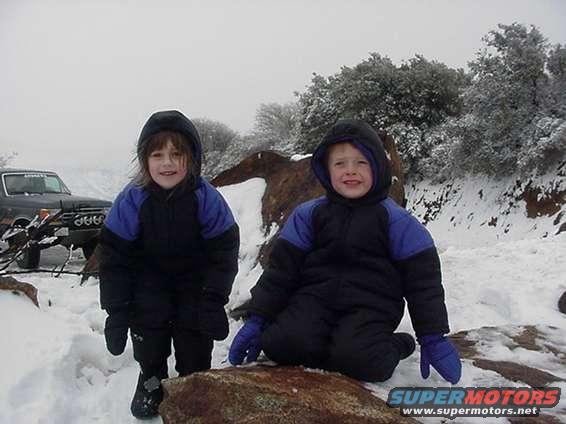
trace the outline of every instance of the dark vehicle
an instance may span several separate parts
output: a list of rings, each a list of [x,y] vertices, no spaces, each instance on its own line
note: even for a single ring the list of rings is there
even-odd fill
[[[90,257],[96,246],[98,234],[112,203],[109,201],[73,195],[56,173],[48,171],[42,171],[18,169],[0,169],[0,234],[3,240],[8,242],[8,246],[15,247],[18,240],[25,239],[27,247],[17,258],[19,267],[28,269],[38,267],[41,250],[59,244],[69,248],[81,247],[86,258]]]

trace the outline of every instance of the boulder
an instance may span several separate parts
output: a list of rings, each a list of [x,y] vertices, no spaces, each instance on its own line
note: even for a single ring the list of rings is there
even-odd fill
[[[0,290],[7,290],[12,292],[17,295],[24,295],[28,297],[38,308],[39,306],[37,295],[37,289],[31,284],[17,280],[15,278],[7,276],[8,277],[0,276]]]
[[[566,290],[559,299],[558,304],[558,308],[561,313],[566,314]]]
[[[517,355],[514,361],[495,360],[485,357],[483,352],[493,347],[499,352],[506,348],[511,351],[523,349],[538,353],[539,358],[544,358],[545,365],[557,370],[563,370],[566,366],[566,349],[557,341],[561,340],[560,330],[555,327],[546,325],[525,325],[519,326],[484,327],[476,329],[459,332],[450,336],[451,341],[457,346],[462,358],[471,360],[473,365],[478,368],[495,372],[505,378],[520,384],[525,384],[534,388],[549,386],[556,386],[556,382],[562,382],[566,380],[545,370],[538,369],[530,364],[522,363],[529,355]],[[543,423],[552,424],[563,422],[558,416],[542,413],[535,417],[517,417],[509,418],[509,422],[515,424]],[[562,408],[554,413],[564,414],[566,411]]]
[[[545,193],[542,188],[532,185],[529,181],[519,198],[525,201],[526,210],[528,218],[534,218],[542,216],[552,216],[560,212],[561,208],[566,202],[566,190],[552,189]]]
[[[266,189],[262,201],[262,218],[267,233],[273,224],[282,225],[292,210],[299,204],[305,201],[321,196],[324,192],[310,168],[310,158],[294,161],[271,151],[262,151],[247,157],[235,166],[221,173],[210,182],[217,187],[241,183],[255,177],[263,178],[266,183]]]
[[[413,419],[402,417],[397,409],[388,407],[385,402],[376,397],[360,383],[341,374],[306,370],[300,367],[251,366],[247,367],[229,368],[196,373],[186,377],[168,379],[163,382],[165,398],[158,410],[165,424],[196,423],[240,423],[257,424],[264,423],[281,424],[285,423],[342,424],[417,423]]]
[[[391,164],[393,180],[389,194],[398,204],[404,207],[406,202],[404,188],[404,177],[402,169],[402,162],[393,137],[385,131],[378,131],[379,135],[383,142]]]
[[[532,387],[543,387],[555,382],[562,382],[566,380],[546,370],[537,369],[534,365],[521,362],[525,356],[518,356],[515,361],[496,360],[492,358],[484,356],[487,347],[496,347],[498,351],[505,347],[511,351],[521,348],[539,353],[540,358],[546,358],[545,363],[551,365],[557,370],[566,369],[566,348],[555,341],[560,339],[560,331],[556,327],[545,325],[534,325],[514,326],[510,325],[498,327],[482,327],[477,329],[462,331],[450,336],[451,341],[457,346],[462,358],[471,360],[474,366],[483,369],[493,371],[505,378],[512,381],[526,384]]]

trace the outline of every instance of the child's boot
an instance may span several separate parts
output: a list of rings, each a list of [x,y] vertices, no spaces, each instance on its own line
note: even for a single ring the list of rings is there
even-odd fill
[[[157,373],[144,373],[142,369],[139,375],[137,386],[131,404],[131,412],[134,417],[143,419],[144,418],[150,418],[158,415],[158,408],[163,398],[163,390],[161,384],[161,379],[166,377],[166,375],[154,375]]]
[[[408,357],[415,351],[416,345],[414,338],[410,334],[406,333],[399,332],[393,334],[393,342],[399,351],[400,355],[400,360],[406,359]]]

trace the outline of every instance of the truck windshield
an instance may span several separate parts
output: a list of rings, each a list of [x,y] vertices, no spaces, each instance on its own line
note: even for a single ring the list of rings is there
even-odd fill
[[[17,174],[6,174],[3,176],[7,193],[9,195],[28,194],[38,194],[51,193],[70,194],[69,190],[58,176],[54,174],[38,173],[19,173]]]

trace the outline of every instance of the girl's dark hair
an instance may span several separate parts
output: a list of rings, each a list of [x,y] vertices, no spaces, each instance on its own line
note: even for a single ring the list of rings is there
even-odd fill
[[[192,159],[193,155],[189,146],[190,144],[188,139],[180,133],[172,131],[162,131],[155,134],[148,139],[143,141],[143,146],[137,158],[137,164],[133,180],[134,183],[143,187],[148,187],[153,181],[149,172],[148,161],[149,156],[155,151],[164,148],[169,140],[172,144],[182,155],[182,159],[187,166],[187,181],[180,183],[183,184],[189,181],[195,181],[196,177]]]

